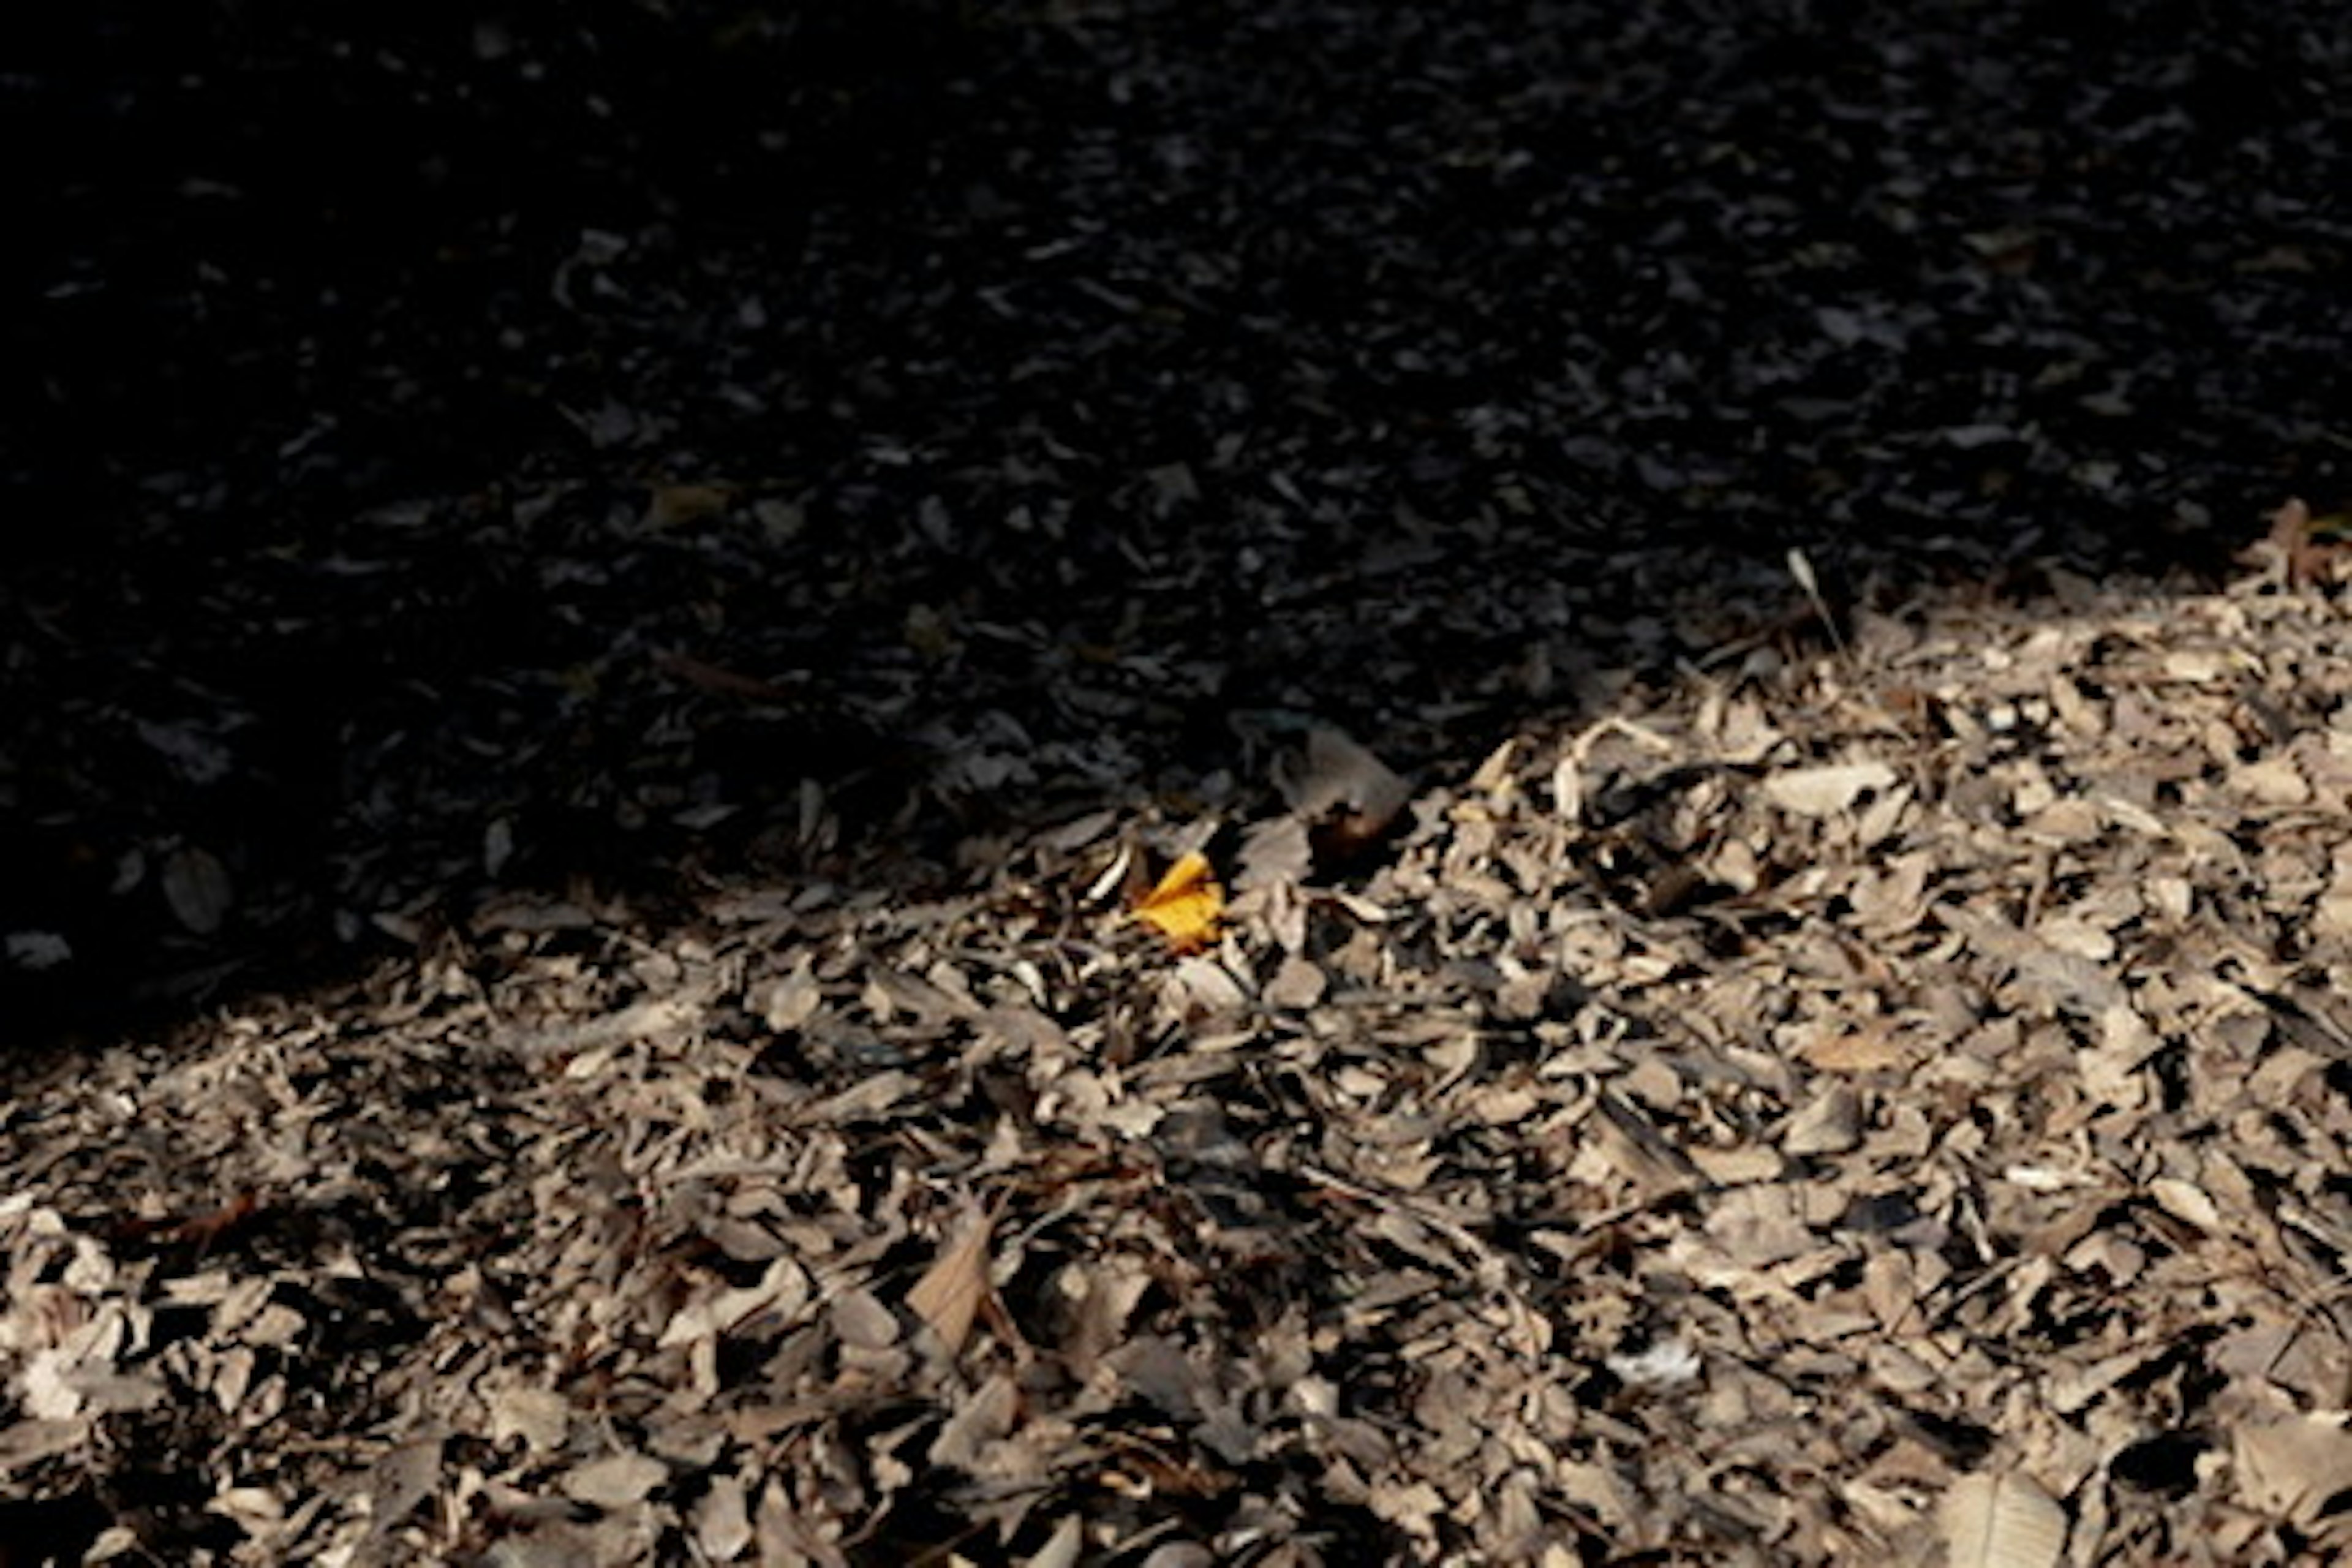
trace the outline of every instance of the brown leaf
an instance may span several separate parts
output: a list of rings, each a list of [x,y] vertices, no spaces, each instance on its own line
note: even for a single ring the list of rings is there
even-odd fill
[[[907,1304],[938,1336],[950,1354],[959,1352],[967,1340],[979,1309],[987,1297],[992,1219],[983,1209],[970,1207],[956,1230],[907,1298]]]
[[[657,531],[704,521],[725,512],[737,500],[738,487],[723,482],[688,482],[658,485],[650,490],[643,520],[645,526]]]
[[[2263,542],[2276,552],[2290,586],[2306,586],[2318,576],[2327,556],[2325,548],[2315,543],[2311,537],[2311,517],[2307,505],[2299,498],[2290,498],[2271,514],[2271,528]]]
[[[676,650],[657,649],[650,656],[653,664],[659,672],[706,691],[765,702],[790,701],[796,694],[789,688],[711,663]]]

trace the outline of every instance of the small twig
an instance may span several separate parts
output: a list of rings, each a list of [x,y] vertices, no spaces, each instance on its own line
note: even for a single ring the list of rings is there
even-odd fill
[[[1835,650],[1841,658],[1847,657],[1848,649],[1822,595],[1820,591],[1817,578],[1810,560],[1801,548],[1792,547],[1787,552],[1787,564],[1790,574],[1807,597],[1829,637]]]

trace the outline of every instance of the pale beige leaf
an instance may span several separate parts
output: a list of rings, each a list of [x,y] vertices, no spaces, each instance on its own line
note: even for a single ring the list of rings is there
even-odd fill
[[[1576,751],[1570,751],[1559,759],[1553,770],[1551,783],[1555,813],[1565,821],[1575,822],[1581,817],[1585,796],[1585,791],[1581,775],[1581,757]]]
[[[1793,547],[1787,552],[1786,562],[1791,575],[1809,597],[1817,599],[1820,595],[1818,580],[1809,557],[1801,549]]]
[[[2209,649],[2180,649],[2167,653],[2163,660],[2163,669],[2172,679],[2201,685],[2217,680],[2226,672],[2226,664],[2216,651]]]
[[[1512,764],[1518,748],[1518,740],[1512,738],[1505,741],[1492,750],[1468,780],[1468,789],[1478,794],[1492,794],[1508,787],[1513,776]],[[1404,781],[1390,773],[1388,778],[1402,789]]]
[[[966,1397],[941,1427],[929,1452],[931,1464],[979,1474],[986,1450],[1013,1429],[1022,1403],[1019,1388],[1011,1377],[1000,1373]]]
[[[2262,804],[2275,806],[2295,806],[2305,805],[2311,796],[2310,784],[2291,758],[2282,756],[2265,759],[2233,769],[2230,778],[2231,787]]]
[[[2149,1194],[2165,1212],[2207,1234],[2219,1235],[2226,1230],[2226,1222],[2213,1199],[2195,1184],[2176,1177],[2158,1177],[2148,1184]]]
[[[560,1446],[567,1431],[571,1414],[570,1401],[558,1390],[508,1386],[490,1391],[485,1397],[489,1415],[489,1435],[494,1443],[518,1437],[532,1452],[547,1452]]]
[[[2013,1471],[1998,1474],[1979,1473],[1962,1477],[1945,1493],[1937,1520],[1947,1552],[1947,1568],[2050,1568],[2059,1561],[2068,1531],[2065,1510],[2027,1475]]]
[[[673,1314],[657,1342],[665,1347],[728,1334],[761,1311],[790,1315],[805,1302],[808,1293],[807,1275],[795,1259],[782,1257],[771,1261],[761,1280],[751,1286],[728,1289],[690,1300]]]
[[[1792,1155],[1843,1153],[1854,1149],[1861,1140],[1863,1121],[1861,1102],[1852,1089],[1841,1084],[1832,1086],[1813,1098],[1791,1118],[1781,1146]]]
[[[844,1345],[861,1352],[885,1352],[899,1342],[899,1322],[889,1308],[867,1289],[855,1289],[844,1292],[833,1300],[829,1314],[833,1330]]]
[[[1043,1545],[1028,1559],[1024,1568],[1075,1568],[1080,1560],[1084,1541],[1083,1521],[1079,1515],[1072,1514],[1063,1518]]]
[[[748,1494],[741,1479],[732,1473],[714,1477],[709,1491],[694,1505],[691,1515],[696,1543],[712,1562],[724,1563],[740,1558],[756,1539],[751,1521]]]
[[[595,1459],[572,1469],[559,1482],[562,1493],[575,1500],[605,1509],[627,1507],[640,1501],[668,1478],[668,1468],[659,1460],[641,1453],[620,1453]]]
[[[1881,1070],[1901,1064],[1906,1053],[1891,1021],[1880,1018],[1865,1020],[1848,1027],[1824,1031],[1799,1047],[1799,1055],[1811,1067],[1825,1071],[1859,1073]]]
[[[1296,816],[1286,816],[1251,826],[1244,833],[1239,854],[1235,886],[1243,889],[1301,881],[1309,875],[1313,865],[1313,853],[1307,824]]]
[[[1847,811],[1865,792],[1887,789],[1896,782],[1897,774],[1885,763],[1872,761],[1790,770],[1773,774],[1763,781],[1761,787],[1767,798],[1786,810],[1802,816],[1829,816]]]
[[[2307,1528],[2334,1496],[2352,1487],[2352,1433],[2340,1419],[2314,1415],[2238,1426],[2231,1434],[2231,1455],[2239,1497],[2248,1506],[2265,1514],[2283,1517]]]
[[[1306,1010],[1322,1000],[1328,981],[1320,968],[1302,957],[1293,955],[1285,959],[1273,979],[1264,987],[1263,997],[1270,1006],[1290,1010]]]

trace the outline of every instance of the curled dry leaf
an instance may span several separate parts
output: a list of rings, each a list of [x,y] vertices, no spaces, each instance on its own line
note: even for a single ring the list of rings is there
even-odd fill
[[[2347,527],[2343,514],[2315,518],[2305,501],[2292,497],[2270,515],[2271,528],[2263,542],[2246,553],[2251,560],[2267,553],[2291,586],[2300,587],[2326,580],[2345,556]]]

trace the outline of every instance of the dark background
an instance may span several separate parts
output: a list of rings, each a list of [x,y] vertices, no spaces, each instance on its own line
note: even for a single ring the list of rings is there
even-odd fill
[[[0,469],[0,931],[63,938],[70,962],[0,963],[0,1037],[85,1036],[465,933],[470,913],[511,889],[631,891],[648,912],[731,877],[874,872],[872,850],[941,877],[974,838],[1107,799],[1186,812],[1247,806],[1272,746],[1309,717],[1344,723],[1403,767],[1451,765],[1524,724],[1742,644],[1817,637],[1783,562],[1801,547],[1843,614],[1938,593],[2029,594],[2129,572],[2209,582],[2290,494],[2340,508],[2347,448],[2346,129],[2352,27],[2332,4],[606,4],[504,7],[92,4],[16,21],[0,89],[11,172]],[[813,785],[843,824],[829,845],[797,833]]]

